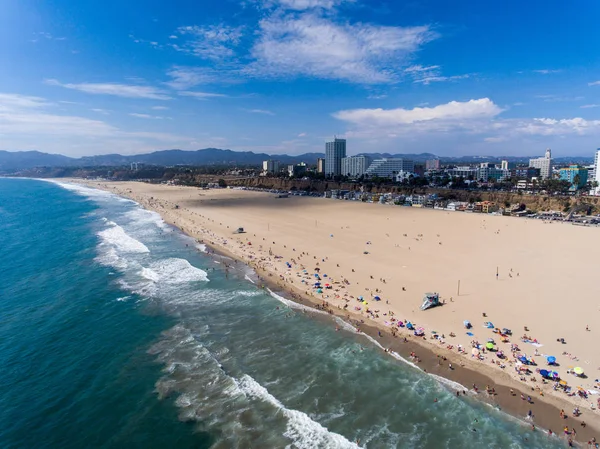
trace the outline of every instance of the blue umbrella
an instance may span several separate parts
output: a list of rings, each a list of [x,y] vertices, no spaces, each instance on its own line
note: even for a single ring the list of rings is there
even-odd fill
[[[540,369],[540,375],[544,377],[548,377],[550,374],[550,372],[546,370],[542,369],[541,371]]]
[[[378,301],[381,299],[379,296],[375,296],[374,299]]]
[[[556,361],[556,357],[552,356],[548,356],[547,359],[548,364],[554,364]]]

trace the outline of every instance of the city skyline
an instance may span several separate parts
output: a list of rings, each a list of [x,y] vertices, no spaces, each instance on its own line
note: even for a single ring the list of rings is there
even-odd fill
[[[348,140],[347,156],[363,153],[431,153],[441,156],[497,155],[501,156],[540,155],[550,146],[558,157],[592,157],[600,143],[600,63],[594,33],[599,4],[587,3],[585,9],[552,7],[553,2],[460,5],[449,8],[440,0],[403,4],[371,0],[206,0],[200,6],[177,1],[169,7],[132,1],[127,4],[113,0],[75,8],[70,0],[56,0],[47,5],[31,0],[6,0],[0,13],[0,54],[4,68],[0,75],[0,150],[35,150],[77,157],[111,153],[138,154],[173,148],[189,150],[212,147],[271,154],[323,153],[323,142],[334,136]],[[561,23],[561,33],[555,33],[555,23]],[[511,21],[510,35],[504,25]]]

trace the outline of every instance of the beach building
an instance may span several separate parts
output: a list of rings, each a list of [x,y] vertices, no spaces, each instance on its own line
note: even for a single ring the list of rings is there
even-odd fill
[[[354,178],[364,175],[367,169],[371,163],[371,158],[367,156],[362,155],[360,156],[351,156],[342,158],[341,163],[341,174],[344,176],[348,176]]]
[[[397,174],[401,172],[414,172],[414,161],[400,158],[384,158],[382,159],[377,159],[372,162],[364,174],[372,177],[376,176],[382,178],[393,178]]]
[[[317,161],[317,173],[325,173],[325,158],[318,158]]]
[[[534,159],[530,159],[529,166],[540,169],[540,175],[542,179],[549,179],[552,175],[552,167],[551,148],[547,148],[544,157]]]
[[[279,172],[280,170],[280,165],[279,161],[275,160],[267,160],[263,161],[263,173],[268,174],[274,174]]]
[[[477,180],[482,180],[483,182],[487,182],[491,180],[500,181],[506,179],[510,176],[510,172],[508,169],[504,169],[496,167],[495,164],[486,162],[487,163],[481,163],[479,168],[477,172]]]
[[[425,168],[427,171],[432,170],[439,170],[440,168],[440,160],[438,159],[433,159],[429,160],[426,160],[425,167]]]
[[[304,175],[306,172],[307,168],[306,164],[302,162],[302,163],[294,165],[288,165],[288,173],[289,177],[300,176]]]
[[[571,190],[576,190],[581,188],[587,184],[588,178],[588,172],[587,168],[584,168],[577,165],[571,165],[566,168],[561,168],[559,171],[559,179],[568,181],[571,185]]]
[[[478,176],[478,169],[473,167],[467,166],[458,166],[447,170],[447,174],[451,177],[458,177],[456,178],[462,177],[465,179],[471,178],[476,179]]]
[[[599,185],[600,183],[600,166],[599,168],[600,161],[600,149],[599,147],[596,151],[594,161],[594,176],[589,178],[591,179],[590,180],[598,182]],[[600,186],[596,188],[595,189],[593,193],[595,195],[600,195]]]
[[[533,167],[517,167],[511,171],[511,176],[512,178],[528,180],[540,176],[540,169]]]
[[[346,157],[346,140],[342,139],[334,138],[334,140],[326,143],[325,172],[325,176],[338,176],[342,174],[341,167],[341,163],[342,159]]]

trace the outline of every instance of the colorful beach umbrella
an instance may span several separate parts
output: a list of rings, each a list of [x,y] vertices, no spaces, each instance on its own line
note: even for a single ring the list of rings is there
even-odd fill
[[[494,348],[494,344],[490,342],[489,341],[486,345],[486,348],[490,350]]]
[[[575,367],[573,370],[574,373],[578,375],[582,375],[584,372],[584,370],[580,367]]]
[[[546,358],[548,363],[550,364],[554,364],[556,361],[556,357],[552,356],[549,356]]]

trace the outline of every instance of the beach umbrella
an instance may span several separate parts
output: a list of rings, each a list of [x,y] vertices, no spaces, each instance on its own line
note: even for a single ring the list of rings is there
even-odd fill
[[[374,296],[375,301],[376,300],[380,300],[381,298],[378,296]]]
[[[494,327],[494,326],[492,322],[488,322],[487,321],[486,326],[489,329],[493,329]]]
[[[578,375],[582,375],[584,372],[584,370],[580,367],[575,367],[573,370],[574,373]]]
[[[552,356],[547,356],[547,360],[548,364],[554,364],[556,361],[556,357]]]
[[[543,369],[539,371],[540,375],[546,377],[548,377],[550,374],[550,372],[546,370]]]
[[[463,322],[464,325],[467,329],[471,327],[471,325],[470,321],[466,320],[464,321]]]
[[[359,296],[357,299],[362,301],[363,300],[363,296]]]
[[[318,290],[317,288],[317,293],[322,293],[323,291],[320,287]]]
[[[486,348],[490,350],[494,348],[494,344],[490,342],[489,341],[486,345]]]

